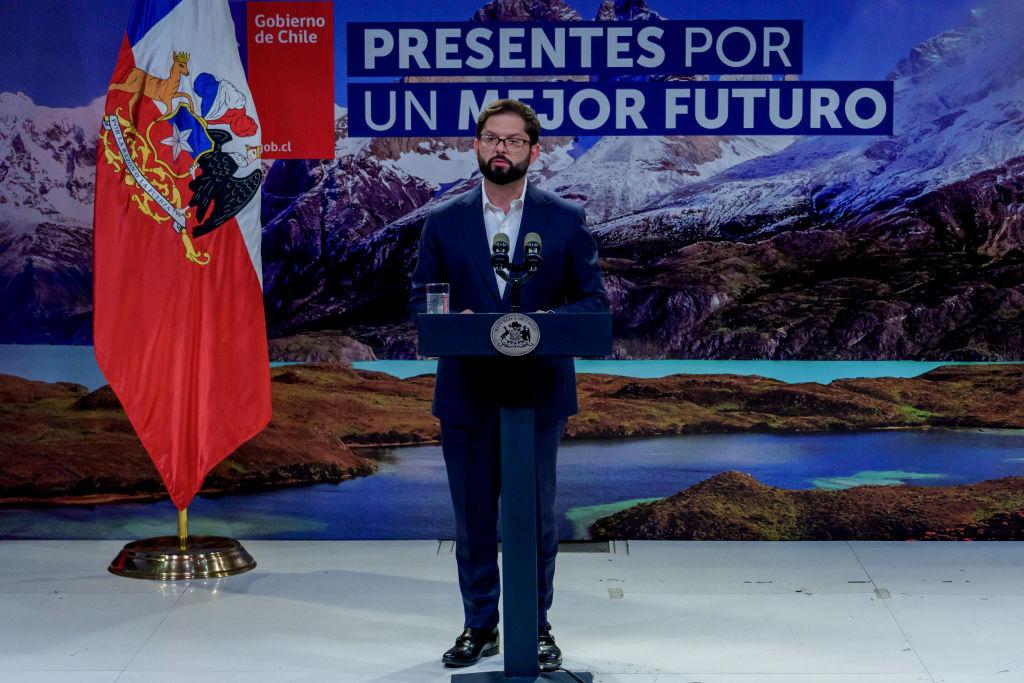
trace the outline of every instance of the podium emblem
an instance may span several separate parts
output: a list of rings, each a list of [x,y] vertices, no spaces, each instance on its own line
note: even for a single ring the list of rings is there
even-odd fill
[[[525,315],[517,313],[513,313],[499,317],[492,326],[490,336],[492,344],[496,350],[505,355],[512,356],[520,356],[528,354],[537,348],[540,340],[540,330],[535,321]]]

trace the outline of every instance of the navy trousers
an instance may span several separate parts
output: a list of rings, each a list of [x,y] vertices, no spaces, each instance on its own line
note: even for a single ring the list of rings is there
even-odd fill
[[[501,475],[499,421],[496,415],[493,420],[470,428],[441,421],[441,440],[456,521],[456,554],[459,581],[464,607],[466,628],[494,628],[498,625],[500,588],[497,550],[499,502]],[[546,616],[553,599],[553,578],[558,545],[557,522],[554,511],[557,448],[566,426],[566,420],[536,428],[538,553],[538,627],[551,628]]]

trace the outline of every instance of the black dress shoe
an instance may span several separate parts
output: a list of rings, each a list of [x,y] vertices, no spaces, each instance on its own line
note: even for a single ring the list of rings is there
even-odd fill
[[[490,629],[482,629],[466,628],[456,640],[455,645],[443,654],[442,661],[446,667],[464,667],[474,664],[482,657],[487,657],[497,654],[499,647],[499,632],[498,628]]]
[[[538,645],[538,656],[539,668],[543,671],[553,671],[562,665],[562,653],[550,632],[550,628],[543,628],[539,630]]]

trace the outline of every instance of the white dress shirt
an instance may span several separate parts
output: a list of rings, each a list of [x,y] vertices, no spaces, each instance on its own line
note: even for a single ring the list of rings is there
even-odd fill
[[[509,236],[509,260],[512,261],[516,250],[522,217],[526,190],[526,182],[520,196],[511,202],[510,209],[507,214],[500,208],[491,203],[487,195],[485,187],[482,186],[483,215],[486,232],[488,249],[490,250],[495,236],[499,233],[503,232]],[[506,283],[495,271],[495,275],[500,297],[504,295]]]

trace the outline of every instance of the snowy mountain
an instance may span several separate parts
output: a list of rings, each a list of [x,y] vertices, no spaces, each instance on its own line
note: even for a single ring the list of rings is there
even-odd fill
[[[358,301],[381,294],[381,289],[367,289],[368,282],[359,260],[369,256],[369,268],[379,270],[383,255],[366,254],[364,241],[389,222],[407,214],[429,201],[435,191],[425,182],[377,158],[361,142],[350,146],[340,140],[338,144],[349,152],[329,162],[311,161],[278,161],[271,168],[264,186],[262,199],[264,228],[263,251],[265,302],[268,324],[272,334],[322,325],[325,320],[342,320],[360,307]],[[406,277],[404,272],[397,274],[397,281],[404,284]]]
[[[594,20],[603,21],[650,21],[662,19],[661,15],[648,7],[645,0],[602,0]]]
[[[975,15],[968,24],[925,41],[895,68],[895,135],[891,137],[806,137],[776,154],[755,159],[666,196],[647,209],[598,225],[595,231],[607,261],[623,355],[658,353],[673,357],[1019,359],[1024,340],[1024,43],[1019,39],[1024,13],[1009,3],[987,15]]]
[[[92,219],[91,203],[94,195],[95,147],[104,100],[100,97],[88,106],[79,108],[54,108],[37,106],[24,93],[0,93],[0,149],[4,153],[0,163],[0,218],[20,232],[41,221],[61,219],[90,224]]]
[[[655,201],[675,195],[698,182],[715,176],[732,167],[755,158],[773,154],[791,144],[794,138],[787,136],[741,136],[733,137],[711,136],[668,136],[656,137],[608,136],[602,138],[574,162],[558,169],[538,181],[538,186],[585,205],[591,225],[596,225],[619,217],[631,215]]]
[[[710,181],[663,197],[653,209],[601,226],[599,233],[610,246],[634,241],[650,230],[689,236],[759,239],[779,231],[817,222],[857,223],[869,215],[876,221],[878,211],[894,219],[910,202],[987,170],[999,168],[1024,154],[1024,43],[1019,37],[1024,24],[1020,11],[1004,8],[1012,16],[976,15],[969,25],[940,34],[915,47],[910,56],[899,63],[891,75],[895,82],[894,137],[804,137],[780,153],[738,165]],[[907,229],[928,230],[924,225]]]
[[[1010,4],[922,43],[895,67],[895,135],[891,137],[660,137],[544,138],[541,160],[532,168],[529,181],[585,205],[602,254],[616,320],[617,352],[621,357],[764,358],[926,358],[1001,359],[1018,357],[1024,345],[1024,41],[1019,40],[1022,12]],[[430,207],[476,185],[480,178],[470,138],[348,138],[346,109],[335,108],[335,159],[322,161],[265,161],[263,196],[265,302],[271,335],[337,328],[373,346],[380,358],[414,353],[404,311],[408,281],[424,216]],[[91,224],[95,147],[102,101],[77,109],[40,108],[23,95],[4,93],[0,97],[0,342],[88,342],[91,310]],[[496,0],[473,16],[477,21],[581,18],[561,0]],[[661,19],[642,0],[604,0],[596,15],[600,20]]]
[[[0,93],[0,292],[0,342],[86,342],[90,337],[92,245],[91,234],[95,168],[95,150],[102,110],[102,97],[86,107],[68,109],[36,106],[25,94]]]
[[[561,0],[494,0],[473,14],[472,21],[574,21],[582,19],[579,12]]]

